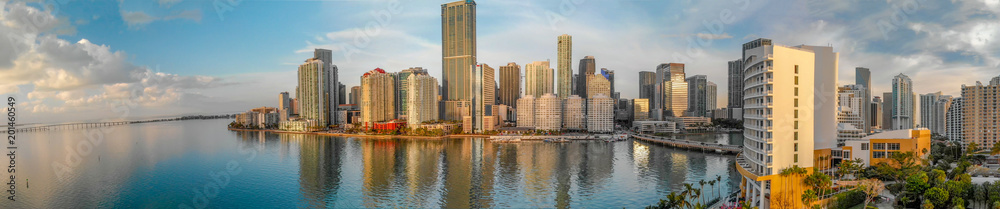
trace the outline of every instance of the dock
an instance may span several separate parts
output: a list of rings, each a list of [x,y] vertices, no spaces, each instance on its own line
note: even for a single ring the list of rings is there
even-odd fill
[[[633,134],[632,137],[638,140],[650,142],[656,144],[666,145],[667,146],[692,150],[708,151],[734,155],[740,153],[742,150],[742,146],[738,145],[731,145],[683,140],[672,139],[665,137],[652,136],[650,135]]]

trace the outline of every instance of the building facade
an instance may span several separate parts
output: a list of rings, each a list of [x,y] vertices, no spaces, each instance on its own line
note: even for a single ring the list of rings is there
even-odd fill
[[[510,106],[516,108],[517,106],[517,101],[521,95],[521,67],[514,62],[510,62],[505,66],[500,66],[499,69],[499,104]]]
[[[517,127],[535,127],[535,100],[534,96],[530,95],[525,95],[517,100],[517,104],[519,107],[516,111],[517,116],[516,121]]]
[[[561,130],[562,120],[562,101],[558,97],[551,93],[548,93],[535,100],[535,128],[538,130],[544,130],[557,131]]]
[[[396,73],[390,73],[394,77],[395,87],[395,102],[396,102],[395,106],[397,115],[396,118],[403,120],[406,120],[408,112],[408,106],[409,102],[407,101],[409,94],[409,81],[410,75],[418,74],[419,75],[426,75],[428,72],[421,67],[412,67]]]
[[[931,133],[945,135],[947,127],[946,123],[947,119],[946,114],[952,102],[952,97],[948,95],[944,95],[940,92],[936,92],[934,93],[924,94],[920,95],[920,127],[924,127],[930,129]]]
[[[863,117],[863,123],[864,127],[860,127],[867,133],[871,133],[871,127],[873,123],[872,118],[866,116],[871,115],[871,104],[872,98],[870,70],[867,68],[861,67],[857,67],[855,71],[855,85],[856,85],[863,89],[863,95],[860,97],[863,98],[862,105],[861,114]]]
[[[599,94],[607,96],[610,98],[611,94],[611,85],[609,80],[605,77],[601,75],[587,75],[587,82],[588,86],[586,88],[588,93],[587,98],[590,98]]]
[[[744,85],[743,66],[743,58],[728,62],[728,73],[729,77],[728,82],[728,103],[727,108],[743,108],[743,89]]]
[[[314,58],[310,58],[303,64],[299,66],[298,73],[298,82],[296,100],[297,98],[300,111],[299,117],[305,120],[313,120],[321,126],[326,126],[330,123],[329,91],[327,91],[329,87],[329,71],[323,69],[325,65],[322,60]]]
[[[595,74],[596,70],[596,59],[592,56],[586,56],[580,60],[578,67],[578,71],[576,81],[576,87],[575,94],[587,99],[586,95],[589,95],[587,91],[587,76]]]
[[[407,122],[410,127],[415,127],[423,122],[437,120],[439,116],[438,97],[439,92],[437,79],[426,74],[412,74],[408,77],[407,104],[408,107]]]
[[[654,98],[656,84],[655,79],[656,81],[656,73],[648,71],[640,71],[639,74],[639,98],[650,99]]]
[[[587,130],[586,123],[586,115],[584,109],[585,104],[586,106],[586,101],[580,97],[576,95],[571,95],[565,99],[564,103],[563,112],[563,128],[569,130]]]
[[[989,150],[999,142],[1000,138],[1000,121],[1000,111],[996,111],[1000,108],[1000,76],[992,79],[989,85],[984,85],[977,81],[975,85],[968,86],[962,85],[963,127],[963,136],[965,144],[977,143],[981,149]]]
[[[540,98],[545,94],[553,93],[554,74],[553,69],[548,66],[550,66],[548,61],[536,61],[525,65],[525,94],[534,96],[536,98]]]
[[[595,133],[611,133],[614,129],[614,104],[615,100],[603,94],[595,94],[594,96],[588,99],[587,118],[586,120],[588,132]]]
[[[689,116],[704,117],[707,112],[710,108],[708,108],[708,97],[707,93],[708,85],[708,81],[707,76],[703,75],[697,75],[686,78],[685,81],[688,85],[688,114],[685,115]]]
[[[372,127],[377,123],[384,122],[395,119],[396,114],[395,101],[395,79],[389,74],[380,68],[377,68],[364,74],[361,79],[362,94],[360,107],[361,111],[361,125],[365,127]]]
[[[446,120],[462,120],[461,116],[466,115],[462,113],[467,107],[473,93],[470,88],[472,79],[472,71],[477,63],[476,20],[476,3],[472,0],[465,0],[441,4],[442,54],[442,87],[441,94],[444,105],[442,114]]]
[[[558,36],[557,45],[558,56],[557,60],[558,76],[558,89],[557,93],[560,98],[564,99],[573,94],[572,84],[573,78],[572,79],[573,74],[571,65],[572,53],[572,36],[565,34]]]
[[[648,121],[649,119],[649,99],[645,98],[641,98],[639,99],[634,99],[633,105],[634,105],[633,121]]]
[[[711,117],[710,113],[714,110],[718,108],[717,103],[717,86],[714,82],[708,81],[706,87],[706,115],[704,116]]]
[[[964,138],[963,136],[964,130],[963,125],[964,116],[963,111],[964,107],[963,102],[963,98],[959,97],[952,100],[952,103],[949,107],[946,114],[946,131],[944,135],[951,141],[958,142],[964,142]]]
[[[655,120],[662,120],[668,116],[673,117],[679,117],[684,115],[684,112],[688,111],[688,85],[685,80],[685,75],[684,64],[678,63],[665,63],[658,66],[656,72],[656,84],[653,104],[651,108],[652,114],[651,118]]]
[[[892,82],[892,97],[893,99],[890,107],[892,124],[892,130],[913,129],[915,126],[915,111],[916,105],[913,91],[912,90],[912,80],[907,76],[903,74],[896,75]]]

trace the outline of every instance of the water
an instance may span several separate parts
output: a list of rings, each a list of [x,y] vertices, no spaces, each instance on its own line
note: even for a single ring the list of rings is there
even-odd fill
[[[493,144],[483,139],[412,140],[408,139],[372,139],[230,131],[225,129],[230,120],[188,120],[112,127],[103,137],[80,130],[18,133],[17,182],[17,202],[1,201],[0,208],[167,208],[206,206],[214,208],[435,207],[459,208],[480,207],[542,207],[635,208],[654,204],[671,191],[680,191],[684,184],[721,177],[723,183],[715,186],[724,193],[738,189],[738,174],[733,165],[734,156],[730,156],[681,150],[635,141],[610,143],[598,142]],[[684,137],[691,140],[743,143],[739,134],[708,134]],[[706,184],[705,193],[712,191]]]

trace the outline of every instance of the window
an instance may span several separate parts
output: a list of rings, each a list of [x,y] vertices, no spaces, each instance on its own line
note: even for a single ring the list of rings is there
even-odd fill
[[[797,129],[798,129],[799,125],[798,126],[798,121],[794,121],[794,125],[793,123],[794,127],[792,128]]]
[[[873,149],[876,150],[885,150],[885,143],[874,143],[873,145]]]
[[[794,132],[793,134],[794,138],[794,140],[798,140],[799,138],[798,132]]]
[[[797,87],[795,87],[794,90],[794,96],[798,96],[798,92],[799,92]]]
[[[873,152],[872,158],[885,158],[885,152]]]
[[[795,100],[794,98],[794,107],[798,107],[798,101],[800,101],[796,98]]]
[[[861,146],[861,150],[869,150],[869,144],[867,143],[862,143]]]
[[[767,151],[771,151],[772,149],[772,144],[768,144],[767,147]]]
[[[797,85],[799,84],[799,78],[800,77],[796,76],[794,78],[794,84]]]
[[[798,143],[794,143],[794,151],[796,151],[797,153],[798,149]]]
[[[767,163],[772,163],[772,156],[768,156],[767,159]]]
[[[799,73],[799,67],[800,66],[796,65],[794,67],[794,73],[797,74]]]
[[[900,143],[888,143],[888,150],[900,150]]]
[[[851,159],[850,151],[845,151],[847,150],[843,151],[842,156],[842,158],[847,159]]]
[[[793,157],[794,163],[797,163],[798,161],[798,154],[794,154]]]
[[[798,118],[798,110],[794,110],[794,118]]]
[[[832,156],[835,157],[840,157],[842,156],[842,152],[838,150],[832,150],[831,153]]]

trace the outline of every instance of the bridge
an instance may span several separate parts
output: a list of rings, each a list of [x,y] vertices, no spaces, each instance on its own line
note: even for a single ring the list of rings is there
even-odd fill
[[[60,130],[84,129],[133,124],[169,121],[200,119],[228,118],[233,116],[229,115],[218,115],[216,116],[188,116],[173,118],[151,119],[144,120],[122,121],[91,122],[71,123],[36,126],[19,128],[13,129],[17,132],[35,132]]]
[[[686,149],[717,152],[727,154],[737,154],[742,151],[742,146],[738,145],[731,145],[693,141],[673,139],[665,137],[637,134],[633,134],[632,137],[639,140],[673,147]]]

